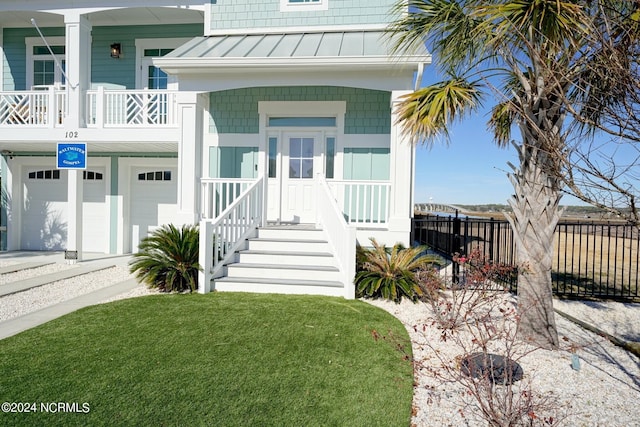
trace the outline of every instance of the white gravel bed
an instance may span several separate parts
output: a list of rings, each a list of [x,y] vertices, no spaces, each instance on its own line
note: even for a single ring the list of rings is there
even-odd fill
[[[27,269],[19,271],[13,273],[9,273],[0,275],[0,285],[30,278],[38,276],[45,276],[45,275],[78,267],[78,265],[58,264],[51,264],[40,267]]]
[[[15,294],[0,297],[0,321],[8,320],[76,297],[116,283],[124,281],[132,277],[129,273],[127,267],[113,267],[102,270],[55,282]],[[53,268],[53,264],[42,268]]]
[[[592,301],[566,300],[554,299],[554,307],[561,311],[571,315],[592,325],[605,332],[628,341],[640,342],[640,303],[623,303],[611,301]]]
[[[524,371],[524,379],[516,385],[530,383],[534,394],[550,399],[554,407],[553,411],[535,416],[553,416],[555,421],[565,418],[560,425],[568,426],[613,427],[640,426],[637,403],[640,398],[640,360],[601,337],[591,333],[557,315],[556,320],[562,348],[556,351],[537,350],[518,360]],[[455,368],[459,362],[455,359],[464,354],[463,350],[450,340],[443,342],[440,338],[441,332],[429,322],[431,307],[423,303],[414,304],[406,300],[399,305],[388,301],[366,300],[371,304],[383,308],[401,320],[411,336],[414,358],[416,362],[414,394],[414,415],[411,422],[417,427],[446,426],[486,426],[487,422],[480,418],[474,401],[459,384],[436,379],[430,368],[442,373],[444,363]],[[616,309],[623,307],[621,318],[626,322],[629,308],[617,303],[607,303],[606,316],[612,316]],[[629,323],[637,334],[640,323],[638,309],[630,308],[634,318]],[[572,345],[580,359],[580,368],[577,372],[571,366],[572,355],[569,350]],[[585,313],[571,312],[575,305],[571,304],[562,308],[569,314],[578,317]],[[545,425],[540,418],[537,425]],[[414,325],[418,326],[418,333],[414,329]]]

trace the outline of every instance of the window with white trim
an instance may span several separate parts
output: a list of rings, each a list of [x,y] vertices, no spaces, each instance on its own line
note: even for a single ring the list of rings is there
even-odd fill
[[[307,11],[328,10],[328,4],[329,0],[280,0],[280,12]]]
[[[64,37],[52,37],[48,39],[51,51],[39,38],[27,37],[25,41],[27,51],[26,60],[26,66],[27,88],[38,89],[46,88],[50,86],[54,86],[62,88],[66,83],[64,75],[66,66],[65,57],[65,42]]]

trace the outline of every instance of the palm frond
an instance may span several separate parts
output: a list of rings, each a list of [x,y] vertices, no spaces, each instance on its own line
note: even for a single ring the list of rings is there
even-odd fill
[[[493,133],[496,144],[503,147],[508,146],[511,140],[511,129],[516,117],[516,113],[512,110],[510,102],[507,101],[496,105],[493,107],[490,119],[488,123],[488,127]]]
[[[477,109],[481,104],[482,97],[481,84],[477,82],[471,82],[461,79],[452,79],[419,89],[403,96],[397,108],[398,120],[405,132],[415,137],[417,141],[428,142],[439,136],[449,137],[448,127],[453,123],[460,120],[466,115]]]
[[[184,225],[180,229],[171,224],[156,229],[147,237],[142,240],[139,246],[139,252],[133,255],[133,259],[130,263],[130,271],[142,282],[153,288],[157,288],[165,293],[174,291],[181,292],[186,290],[193,291],[197,288],[197,276],[201,268],[199,264],[199,233],[197,225]]]
[[[409,248],[404,248],[401,244],[397,244],[390,248],[380,244],[372,237],[371,242],[373,247],[369,249],[361,249],[363,258],[367,260],[361,264],[361,269],[356,273],[355,282],[358,295],[371,298],[383,298],[398,302],[404,297],[414,301],[423,296],[424,292],[419,285],[415,273],[426,265],[440,263],[440,258],[426,253],[426,248],[422,246]]]

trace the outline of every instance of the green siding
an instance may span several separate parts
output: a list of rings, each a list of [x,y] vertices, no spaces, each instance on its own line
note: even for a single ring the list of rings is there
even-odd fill
[[[27,90],[26,85],[26,51],[25,38],[30,37],[39,37],[37,30],[33,27],[28,28],[5,28],[3,31],[3,47],[5,55],[4,62],[4,73],[2,85],[2,89],[7,91],[16,90]],[[40,28],[45,37],[50,37],[65,36],[65,28]]]
[[[391,123],[390,92],[354,88],[325,86],[304,86],[300,87],[272,87],[236,89],[210,93],[210,133],[242,133],[257,134],[259,129],[258,101],[346,101],[345,134],[390,134]]]
[[[349,180],[389,180],[390,172],[390,150],[387,148],[344,148],[343,173],[344,179]]]
[[[209,176],[215,178],[257,178],[257,173],[256,167],[258,160],[258,147],[210,147]]]
[[[178,25],[117,26],[101,27],[93,27],[92,32],[92,72],[91,79],[92,83],[122,86],[127,89],[135,89],[136,77],[136,71],[135,67],[136,55],[135,39],[152,38],[169,38],[194,37],[202,34],[202,26],[198,24],[182,24]],[[110,58],[110,44],[121,43],[122,55],[119,59]]]
[[[246,0],[242,2],[235,0],[211,0],[211,18],[210,27],[212,31],[231,29],[245,29],[275,27],[289,27],[337,25],[379,24],[384,25],[390,23],[393,18],[391,10],[396,0],[329,0],[329,8],[325,11],[287,12],[280,12],[280,0]]]
[[[117,26],[101,27],[92,27],[92,41],[91,56],[92,62],[91,79],[92,83],[114,85],[129,89],[135,89],[136,71],[135,67],[136,55],[135,40],[149,38],[167,38],[194,37],[202,34],[202,24],[181,24],[176,25]],[[26,52],[25,37],[39,37],[35,28],[8,28],[3,30],[3,45],[5,52],[4,66],[5,72],[2,84],[3,90],[26,90]],[[42,28],[43,34],[48,37],[65,36],[65,28]],[[110,45],[116,42],[121,43],[123,55],[118,59],[110,58]]]

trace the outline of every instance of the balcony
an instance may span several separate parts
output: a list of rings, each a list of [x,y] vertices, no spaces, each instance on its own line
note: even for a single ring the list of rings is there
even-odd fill
[[[65,91],[51,87],[47,90],[21,91],[0,92],[0,127],[28,127],[45,128],[62,127],[63,118],[67,111],[66,104],[66,95]]]
[[[177,117],[176,92],[157,90],[107,90],[101,89],[86,92],[85,124],[87,128],[177,128]],[[0,92],[0,128],[63,128],[65,116],[69,110],[66,91],[52,87],[46,90]]]

